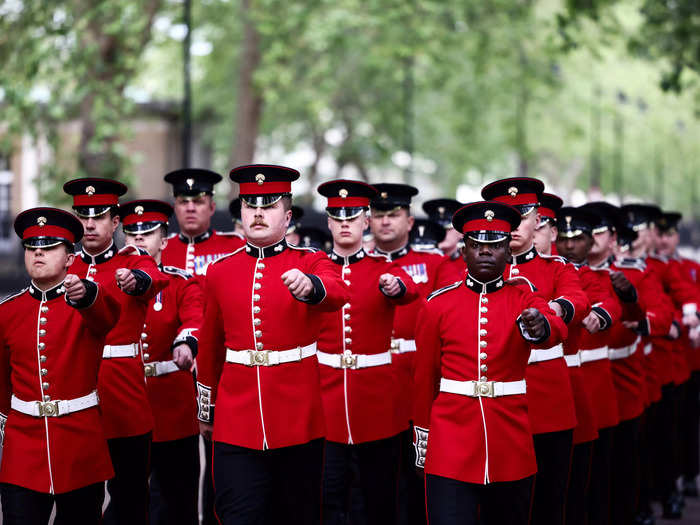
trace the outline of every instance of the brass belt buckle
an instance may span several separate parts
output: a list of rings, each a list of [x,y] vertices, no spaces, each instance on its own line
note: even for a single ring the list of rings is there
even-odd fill
[[[38,402],[39,414],[40,417],[51,417],[59,415],[59,406],[57,401],[49,401],[45,402]]]
[[[391,353],[397,354],[400,353],[400,342],[397,340],[392,339],[390,349]]]
[[[475,381],[475,395],[478,397],[494,397],[494,381]]]
[[[261,351],[251,350],[249,355],[250,359],[248,366],[269,366],[269,351],[265,350]]]
[[[156,367],[154,363],[149,363],[144,365],[145,378],[146,377],[152,377],[156,376]]]
[[[349,354],[345,354],[341,356],[341,368],[355,368],[357,364],[357,356],[355,355]]]

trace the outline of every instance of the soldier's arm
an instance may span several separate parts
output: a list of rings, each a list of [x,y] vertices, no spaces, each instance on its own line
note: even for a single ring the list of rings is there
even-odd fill
[[[553,301],[559,303],[563,310],[564,314],[562,318],[566,324],[574,323],[578,324],[582,319],[588,315],[591,306],[588,297],[584,291],[578,274],[576,270],[572,265],[563,263],[555,263],[557,270],[554,275],[554,288]]]
[[[200,330],[203,322],[204,304],[204,299],[200,283],[197,279],[191,278],[187,280],[179,282],[176,298],[177,300],[178,318],[180,322],[178,329],[178,333],[172,345],[173,349],[180,344],[187,344],[192,352],[192,357],[196,357],[198,350],[198,342]]]
[[[660,281],[654,273],[647,271],[638,285],[639,303],[644,314],[634,329],[642,335],[657,336],[666,336],[669,332],[674,319],[674,306],[672,301],[666,294]]]
[[[396,263],[393,263],[388,267],[387,272],[399,279],[403,292],[399,295],[387,298],[397,304],[407,304],[415,300],[419,297],[419,291],[418,287],[410,276]]]
[[[120,314],[120,303],[113,295],[106,293],[103,287],[96,283],[85,279],[80,280],[85,288],[85,295],[80,299],[76,301],[71,300],[67,294],[65,297],[66,303],[78,311],[87,327],[94,334],[103,337],[113,328],[118,321]]]
[[[522,337],[531,343],[532,346],[538,348],[550,348],[564,341],[568,334],[568,329],[566,324],[562,318],[558,316],[545,300],[528,291],[521,296],[520,310],[522,313],[516,320]],[[544,323],[542,333],[535,335],[529,333],[527,329],[527,324],[532,316],[533,309],[537,311]]]
[[[138,300],[148,303],[163,289],[168,285],[168,277],[160,272],[154,259],[150,255],[132,254],[128,260],[128,268],[136,280],[136,285],[133,291],[127,293],[138,298]]]
[[[334,269],[333,264],[323,252],[316,252],[305,257],[300,270],[312,281],[313,289],[311,296],[305,302],[323,311],[335,311],[341,308],[350,299],[349,289],[341,277]]]

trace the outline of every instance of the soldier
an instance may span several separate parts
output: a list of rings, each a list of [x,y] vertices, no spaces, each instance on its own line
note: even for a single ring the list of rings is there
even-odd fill
[[[479,202],[465,205],[453,216],[454,227],[465,235],[466,279],[432,293],[418,318],[415,382],[415,442],[418,467],[425,468],[428,522],[434,525],[499,524],[528,524],[533,477],[537,467],[527,411],[525,372],[532,344],[552,346],[561,341],[568,328],[541,297],[534,295],[526,278],[504,282],[503,275],[509,253],[509,236],[520,220],[520,213],[508,205],[491,202]]]
[[[221,256],[232,252],[244,244],[242,236],[234,232],[222,232],[211,229],[211,220],[216,208],[214,200],[214,185],[223,179],[220,175],[209,170],[188,168],[174,171],[167,174],[164,179],[173,186],[173,192],[175,200],[174,209],[178,224],[180,228],[180,233],[171,235],[162,255],[163,263],[180,268],[193,275],[200,276],[204,274],[206,265]]]
[[[412,248],[419,250],[439,250],[438,245],[444,240],[446,233],[442,226],[428,219],[415,218],[413,227],[409,233],[409,242]]]
[[[298,171],[280,166],[253,165],[234,168],[229,177],[240,186],[243,220],[247,241],[245,246],[208,266],[205,282],[205,309],[198,359],[198,392],[200,428],[203,433],[211,434],[213,425],[213,470],[217,515],[224,524],[274,523],[309,524],[319,523],[323,448],[325,432],[316,349],[322,312],[338,310],[349,300],[348,289],[325,253],[286,244],[285,235],[291,216],[291,182],[299,177]]]
[[[396,261],[411,277],[418,286],[421,299],[397,308],[394,319],[392,346],[392,366],[396,371],[404,402],[397,408],[405,422],[405,428],[400,489],[400,523],[425,523],[422,500],[424,492],[421,481],[412,470],[415,460],[412,456],[412,433],[410,426],[413,385],[413,358],[416,349],[415,340],[416,318],[426,296],[437,288],[438,270],[444,259],[441,251],[434,249],[420,250],[409,246],[409,233],[414,223],[410,210],[411,198],[419,192],[412,186],[403,184],[383,183],[373,185],[378,193],[370,202],[371,213],[370,224],[375,243],[375,252],[387,256],[392,262]]]
[[[148,393],[154,421],[153,441],[151,449],[151,524],[198,524],[199,444],[194,381],[190,370],[197,351],[197,340],[203,312],[203,301],[199,281],[181,269],[161,264],[162,249],[167,245],[168,218],[173,214],[173,207],[165,202],[154,200],[138,200],[123,204],[119,210],[126,242],[147,251],[155,260],[161,272],[168,276],[170,284],[150,302],[141,336],[141,345]],[[157,498],[153,497],[153,489],[157,490]]]
[[[405,430],[405,421],[397,417],[397,406],[403,402],[391,362],[390,343],[395,307],[418,298],[417,288],[409,276],[395,263],[390,263],[385,256],[366,253],[362,247],[362,233],[368,223],[367,214],[370,199],[377,193],[371,186],[358,181],[336,180],[319,185],[318,192],[328,198],[328,224],[333,236],[334,247],[329,259],[335,263],[336,271],[350,288],[350,298],[340,311],[324,313],[320,330],[318,360],[320,364],[322,395],[326,420],[327,440],[325,455],[323,511],[324,524],[345,524],[349,499],[351,459],[356,456],[366,515],[363,521],[371,525],[392,524],[396,522],[398,476],[401,432]]]
[[[572,345],[577,352],[573,355],[567,350],[566,362],[569,367],[580,367],[585,389],[590,393],[594,414],[595,426],[598,436],[590,456],[585,463],[590,465],[590,476],[583,476],[584,480],[589,478],[589,487],[586,494],[586,510],[590,523],[605,524],[610,523],[610,487],[612,440],[615,427],[619,422],[617,402],[608,355],[607,341],[608,331],[614,324],[619,323],[622,312],[620,302],[613,288],[608,267],[590,265],[587,258],[590,254],[598,264],[602,264],[600,259],[605,252],[603,233],[608,233],[608,224],[596,227],[597,217],[585,208],[561,207],[557,213],[558,234],[557,251],[577,267],[581,284],[592,305],[591,311],[581,322],[582,329],[575,325],[571,330],[564,349]],[[572,466],[576,467],[579,456],[580,447],[575,447]],[[595,234],[599,235],[595,243],[593,238]],[[580,471],[574,468],[574,476]],[[625,300],[631,299],[625,294]]]
[[[114,244],[113,235],[119,225],[118,197],[126,192],[126,186],[113,180],[85,178],[69,181],[64,186],[64,191],[73,197],[73,208],[85,230],[80,254],[70,268],[69,273],[97,282],[122,305],[119,321],[106,337],[102,363],[99,370],[98,391],[100,398],[103,421],[115,475],[107,484],[110,500],[105,515],[105,523],[148,523],[148,480],[150,445],[152,436],[153,420],[146,390],[139,343],[148,304],[167,283],[167,279],[158,269],[153,258],[137,247],[127,245],[119,251]]]
[[[25,266],[31,280],[29,287],[5,299],[0,306],[0,425],[3,446],[0,473],[3,524],[48,524],[54,503],[56,507],[55,524],[97,524],[101,522],[105,480],[112,477],[113,471],[98,409],[97,380],[104,339],[119,318],[119,303],[98,284],[66,274],[74,259],[74,245],[83,235],[82,223],[71,214],[54,208],[33,208],[22,213],[15,219],[14,228],[24,247]]]
[[[299,242],[299,246],[316,249],[328,253],[332,250],[332,238],[327,229],[323,229],[312,226],[303,226],[297,229],[297,232],[300,238]]]
[[[564,350],[560,345],[552,348],[533,350],[526,373],[528,384],[528,411],[534,438],[538,469],[533,500],[533,524],[561,524],[564,519],[564,506],[573,438],[573,430],[576,425],[575,409],[569,374],[563,356]],[[536,179],[519,177],[495,181],[482,189],[482,196],[486,199],[513,205],[521,212],[521,223],[512,233],[510,244],[512,254],[505,275],[509,278],[519,276],[527,278],[536,287],[536,293],[549,302],[551,306],[566,323],[575,326],[589,313],[590,306],[575,269],[560,258],[539,255],[534,247],[534,231],[539,222],[537,210],[540,196],[544,189],[543,183]]]
[[[548,193],[542,193],[540,197],[540,206],[538,207],[539,221],[534,232],[534,245],[540,255],[557,255],[556,244],[557,235],[556,212],[562,207],[563,203],[562,199],[555,195]]]

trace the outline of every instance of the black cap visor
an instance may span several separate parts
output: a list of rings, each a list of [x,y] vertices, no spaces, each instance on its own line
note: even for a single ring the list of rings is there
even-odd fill
[[[87,207],[79,206],[77,207],[73,207],[77,215],[83,218],[94,218],[99,217],[107,213],[111,208],[117,206],[105,206]]]
[[[495,243],[511,239],[510,238],[510,233],[506,232],[496,231],[488,231],[482,230],[480,231],[470,231],[465,234],[464,237],[477,242],[482,243]]]
[[[158,221],[149,221],[145,222],[140,222],[127,225],[121,225],[124,233],[133,235],[138,234],[143,234],[152,232],[163,226],[167,227],[167,223],[165,223]]]
[[[67,241],[67,240],[55,237],[32,237],[22,241],[23,246],[28,249],[36,249],[40,248],[47,249],[53,248],[62,244],[66,245],[71,253],[74,251],[74,244]]]
[[[268,207],[273,205],[280,200],[285,196],[291,196],[291,193],[284,193],[280,194],[274,194],[252,195],[240,195],[241,200],[245,202],[249,207],[259,208],[263,208]]]
[[[364,207],[327,207],[326,212],[329,217],[336,220],[350,220],[355,218],[361,215],[363,211],[368,209]]]

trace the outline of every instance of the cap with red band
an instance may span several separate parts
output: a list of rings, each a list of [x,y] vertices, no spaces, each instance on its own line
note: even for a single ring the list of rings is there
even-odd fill
[[[517,207],[523,216],[538,205],[540,201],[540,197],[544,190],[544,185],[540,180],[527,177],[513,177],[499,180],[489,184],[482,189],[481,194],[484,199],[499,202]]]
[[[79,241],[83,235],[83,227],[80,221],[72,214],[56,208],[40,207],[27,210],[19,214],[15,220],[14,225],[15,232],[22,240],[25,247],[31,248],[50,247],[63,243],[71,245]]]
[[[353,218],[369,207],[371,199],[377,194],[377,190],[372,186],[363,182],[343,179],[338,179],[321,184],[317,190],[321,195],[327,197],[327,204],[326,211],[329,216],[340,220]]]
[[[83,217],[95,217],[103,214],[111,207],[119,206],[119,197],[123,195],[127,192],[127,187],[123,184],[117,181],[109,179],[91,178],[81,178],[72,180],[64,184],[63,189],[65,193],[73,196],[73,208],[77,214]]]
[[[167,224],[169,219],[173,212],[173,207],[167,202],[156,200],[134,200],[121,205],[119,212],[124,232],[128,234],[147,233]]]
[[[232,181],[239,184],[239,192],[241,199],[251,206],[258,207],[264,207],[272,205],[285,195],[291,195],[291,183],[299,178],[299,172],[291,168],[275,165],[267,165],[257,164],[241,166],[232,169],[229,176]]]
[[[466,236],[479,242],[496,242],[506,239],[511,232],[520,224],[521,216],[518,210],[512,206],[494,201],[482,201],[468,204],[456,211],[452,220],[454,228],[461,232]]]
[[[540,205],[538,209],[538,213],[543,217],[554,219],[556,218],[556,213],[563,205],[563,200],[557,196],[553,194],[547,193],[543,193],[540,197]]]

